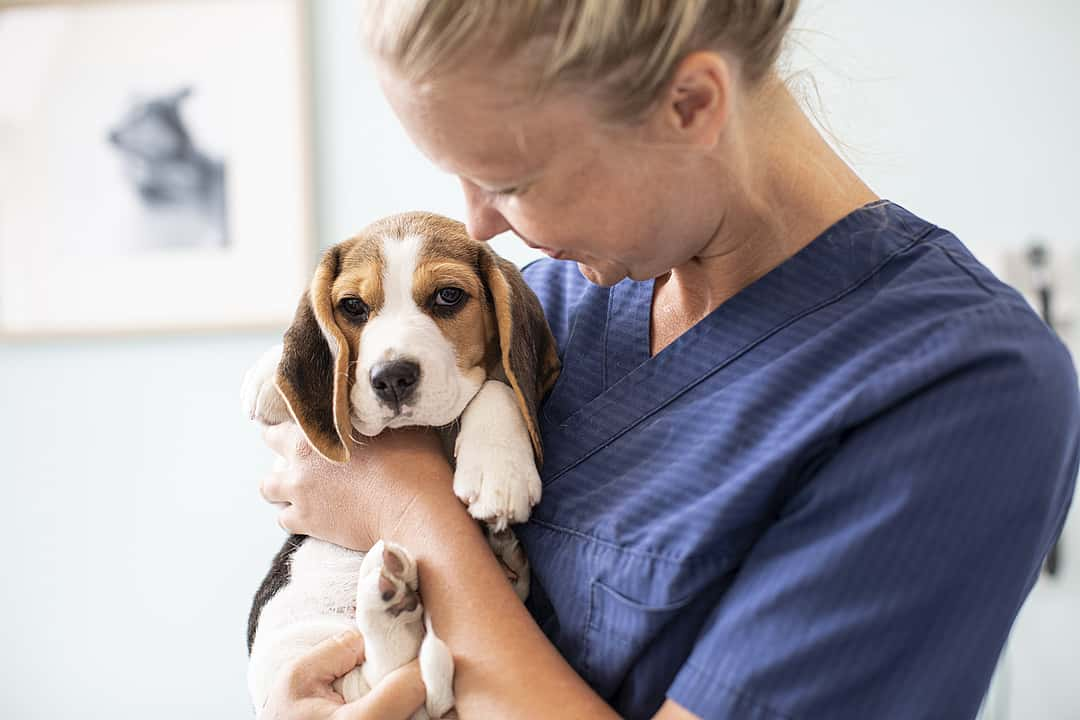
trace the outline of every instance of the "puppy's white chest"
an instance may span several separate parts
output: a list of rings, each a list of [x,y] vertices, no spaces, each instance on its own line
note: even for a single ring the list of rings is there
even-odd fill
[[[351,622],[355,614],[357,581],[364,554],[311,538],[309,538],[291,555],[290,580],[264,607],[259,619],[260,633],[306,619],[328,615],[339,616]]]

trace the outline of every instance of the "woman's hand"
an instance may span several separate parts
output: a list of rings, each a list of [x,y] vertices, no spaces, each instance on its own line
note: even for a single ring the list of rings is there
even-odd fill
[[[348,704],[331,687],[333,682],[350,671],[364,660],[363,642],[359,633],[350,631],[324,641],[280,671],[265,706],[258,714],[258,720],[405,720],[424,704],[426,693],[417,661],[413,661],[388,675],[364,697]]]
[[[295,423],[287,422],[265,428],[263,438],[280,458],[274,470],[262,482],[260,491],[264,498],[279,507],[278,524],[288,532],[312,536],[353,550],[366,551],[379,539],[388,535],[421,495],[445,495],[445,501],[466,512],[453,495],[451,470],[436,432],[426,428],[406,428],[386,431],[350,448],[349,463],[335,464],[319,456],[308,443]]]

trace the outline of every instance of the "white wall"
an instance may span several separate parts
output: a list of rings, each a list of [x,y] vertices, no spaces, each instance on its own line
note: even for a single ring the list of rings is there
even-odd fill
[[[272,513],[257,496],[256,483],[271,461],[237,407],[240,375],[274,335],[253,334],[0,344],[0,485],[8,542],[0,609],[0,718],[246,718],[244,623],[250,598],[281,538]],[[884,3],[808,1],[798,24],[817,30],[800,35],[818,57],[796,53],[792,65],[811,69],[821,85],[831,127],[856,150],[853,161],[880,193],[955,231],[988,263],[1035,231],[1059,243],[1080,247],[1072,203],[1080,159],[1074,128],[1080,109],[1075,73],[1080,67],[1080,3],[1018,0]],[[318,217],[323,244],[342,239],[379,214],[423,207],[461,216],[455,180],[437,173],[405,141],[355,54],[351,0],[319,0],[314,11]],[[1067,529],[1063,578],[1039,585],[1016,627],[1008,663],[1008,718],[1080,718],[1080,688],[1074,689],[1080,639],[1080,537],[1075,525]],[[521,245],[505,239],[499,249],[518,254]]]
[[[795,36],[804,49],[795,53],[791,69],[808,68],[821,83],[827,115],[840,138],[853,146],[856,166],[879,192],[957,232],[961,238],[989,260],[997,249],[1024,241],[1033,231],[1072,245],[1080,243],[1080,233],[1072,209],[1077,189],[1076,169],[1080,154],[1076,120],[1080,107],[1080,4],[1070,0],[948,0],[911,0],[901,3],[859,2],[855,0],[806,0],[796,24],[804,29]]]

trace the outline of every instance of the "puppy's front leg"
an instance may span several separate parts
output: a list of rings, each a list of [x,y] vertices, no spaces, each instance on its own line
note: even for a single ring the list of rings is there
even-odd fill
[[[508,524],[527,521],[531,508],[540,500],[541,484],[535,461],[530,436],[513,390],[503,382],[490,380],[485,382],[461,416],[461,428],[455,444],[456,467],[454,482],[454,493],[467,505],[472,516],[489,524],[497,531],[505,529]]]
[[[267,350],[247,372],[242,382],[241,393],[242,410],[248,418],[266,425],[275,425],[290,419],[288,408],[274,382],[284,347],[279,343]]]

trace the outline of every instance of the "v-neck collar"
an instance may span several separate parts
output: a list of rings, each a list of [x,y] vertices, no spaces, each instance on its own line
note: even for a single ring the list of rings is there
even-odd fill
[[[543,428],[546,451],[544,482],[554,482],[568,470],[704,380],[801,318],[836,301],[875,274],[889,259],[917,242],[930,226],[893,203],[881,200],[857,209],[834,224],[804,248],[722,304],[654,356],[650,356],[650,329],[653,282],[624,281],[609,289],[589,287],[579,306],[580,311],[564,352],[564,371],[545,407]]]

